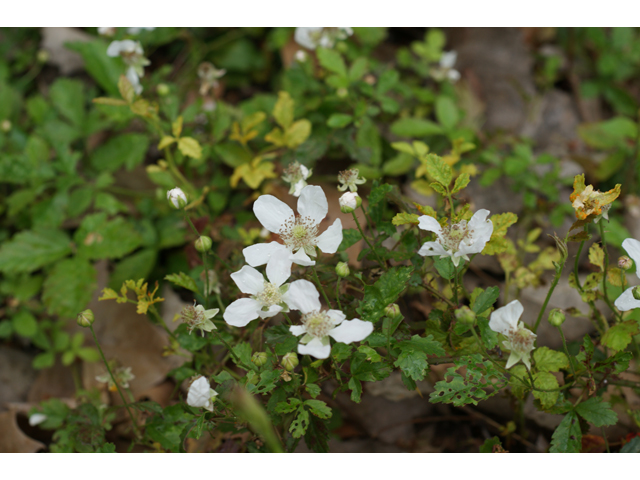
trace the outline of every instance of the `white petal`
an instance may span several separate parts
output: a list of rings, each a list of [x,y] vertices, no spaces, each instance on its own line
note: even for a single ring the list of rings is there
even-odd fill
[[[298,354],[307,354],[319,359],[326,359],[330,354],[331,348],[328,337],[324,339],[313,338],[310,342],[305,345],[301,344],[298,345]]]
[[[243,249],[243,254],[247,263],[253,267],[259,266],[267,264],[272,255],[279,250],[283,250],[289,253],[289,250],[283,245],[275,241],[268,243],[261,243],[250,246]]]
[[[266,268],[266,273],[267,277],[271,283],[279,287],[290,277],[292,264],[290,251],[286,248],[277,249],[271,256]]]
[[[206,407],[210,401],[210,386],[208,380],[204,377],[200,377],[191,384],[188,393],[187,400],[187,404],[194,407]]]
[[[432,256],[436,255],[445,256],[451,256],[452,253],[444,249],[440,243],[433,241],[425,242],[417,253],[423,256]]]
[[[524,310],[522,304],[517,300],[515,300],[491,313],[489,326],[493,331],[507,335],[510,330],[513,331],[517,330],[518,321]]]
[[[637,269],[636,273],[640,278],[640,241],[632,238],[627,238],[622,242],[622,246],[629,256],[635,263]]]
[[[338,310],[329,310],[325,313],[333,320],[334,325],[338,325],[342,323],[346,318],[346,316],[342,311]]]
[[[519,361],[522,359],[522,354],[517,352],[513,349],[511,352],[505,368],[509,369]],[[530,366],[529,364],[529,368],[530,370]]]
[[[460,78],[461,77],[460,72],[454,69],[452,69],[447,72],[447,76],[450,81],[454,83],[457,82]]]
[[[326,196],[321,187],[313,185],[307,185],[302,191],[297,203],[298,213],[303,217],[308,217],[312,219],[315,224],[319,224],[326,216],[328,212],[328,204]]]
[[[310,50],[314,50],[317,46],[316,42],[311,39],[311,33],[322,30],[323,27],[297,27],[294,34],[294,40],[300,45]]]
[[[306,327],[303,325],[293,325],[291,326],[290,327],[290,332],[295,336],[299,336],[305,333],[306,333]]]
[[[633,288],[636,287],[631,287],[626,290],[615,300],[614,304],[616,308],[621,311],[628,311],[636,308],[640,308],[640,300],[636,300],[633,296]],[[626,251],[629,252],[629,250]]]
[[[271,305],[267,311],[259,310],[258,312],[259,316],[263,319],[272,317],[278,314],[283,309],[281,306],[277,305]]]
[[[289,258],[292,262],[302,266],[313,266],[316,262],[310,259],[310,258],[303,249],[299,249],[295,254],[291,254]]]
[[[252,267],[246,265],[239,271],[235,272],[230,275],[232,279],[236,284],[242,293],[256,295],[264,290],[264,276]]]
[[[231,303],[227,308],[223,316],[226,323],[236,327],[243,327],[259,316],[258,312],[262,306],[259,302],[254,299],[248,298],[241,298]]]
[[[336,252],[343,239],[343,229],[341,219],[337,218],[333,224],[319,236],[317,245],[322,252],[332,254]]]
[[[263,226],[273,233],[279,233],[280,229],[287,220],[295,216],[292,209],[282,201],[271,195],[261,195],[255,202],[253,207],[254,213]]]
[[[439,63],[441,67],[448,69],[452,68],[456,62],[457,58],[457,52],[455,51],[451,51],[447,52],[443,52]]]
[[[282,297],[285,303],[293,310],[299,310],[304,314],[320,310],[321,306],[319,299],[320,294],[312,283],[306,280],[300,279],[291,283],[288,290]]]
[[[368,337],[374,330],[373,323],[356,319],[343,321],[340,325],[329,332],[329,335],[337,341],[342,343],[349,344],[357,341],[361,341]]]
[[[439,223],[436,219],[430,216],[426,215],[422,215],[419,219],[419,228],[428,231],[435,232],[439,237],[442,232],[442,228]]]
[[[35,413],[30,416],[28,421],[30,426],[36,426],[43,422],[47,420],[48,416],[42,413]]]
[[[486,209],[482,209],[477,211],[469,221],[468,228],[473,231],[470,243],[460,242],[459,251],[463,254],[469,254],[480,253],[484,248],[491,236],[493,231],[493,223],[489,220],[487,218],[490,212]]]
[[[308,185],[306,181],[302,179],[295,183],[294,188],[293,196],[298,197],[299,197],[304,187]]]

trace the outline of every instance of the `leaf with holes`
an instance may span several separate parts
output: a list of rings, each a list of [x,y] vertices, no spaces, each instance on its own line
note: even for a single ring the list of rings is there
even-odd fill
[[[552,453],[575,453],[580,452],[582,435],[577,415],[573,412],[569,412],[555,430],[552,436],[551,447],[549,451]]]

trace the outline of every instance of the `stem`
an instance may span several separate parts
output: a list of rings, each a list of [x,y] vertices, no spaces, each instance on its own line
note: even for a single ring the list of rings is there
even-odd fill
[[[331,304],[327,295],[321,283],[317,274],[316,268],[315,264],[312,268],[313,276],[314,274],[314,279],[319,288],[328,307],[331,308]]]
[[[378,254],[373,247],[368,238],[364,233],[358,220],[354,210],[352,213],[352,215],[354,219],[358,229],[362,237],[373,252],[380,265],[386,270],[388,270],[388,267],[386,263],[380,258]]]
[[[569,352],[568,349],[565,337],[562,329],[561,326],[556,327],[558,328],[562,341],[564,350],[567,357],[568,358],[574,382],[576,381],[576,373],[573,364],[572,360],[571,362],[572,357]]]
[[[455,272],[454,279],[454,285],[453,298],[453,302],[456,306],[457,305],[459,304],[458,295],[458,276],[457,267]]]
[[[218,332],[217,330],[212,330],[212,331],[228,350],[231,355],[236,363],[238,365],[244,368],[248,371],[252,369],[243,363],[237,356],[230,345],[228,344]]]
[[[339,310],[342,311],[342,306],[341,306],[339,290],[340,285],[341,277],[338,276],[336,284],[336,299]]]
[[[549,302],[551,296],[560,279],[565,263],[563,262],[559,269],[556,269],[556,274],[554,280],[550,289],[547,295],[540,311],[533,329],[533,333],[536,333],[538,327],[541,321],[543,314],[545,311]],[[576,280],[577,282],[577,275]]]
[[[608,250],[607,248],[603,223],[604,225],[602,218],[599,223],[599,227],[603,249],[605,257],[604,262],[603,277],[603,292],[605,301],[616,317],[618,316],[615,309],[614,309],[608,296],[607,287],[607,272],[609,261]],[[609,326],[605,318],[606,327],[608,331]]]
[[[89,328],[92,334],[95,343],[97,347],[103,361],[106,367],[111,379],[114,383],[126,409],[131,419],[133,428],[135,433],[136,437],[140,436],[135,419],[129,407],[129,405],[122,392],[118,383],[115,378],[107,361],[101,348],[96,336],[92,325],[90,325]]]
[[[458,306],[453,303],[440,292],[429,285],[427,284],[422,284],[423,287],[435,296],[436,296],[442,300],[446,303],[452,308],[456,308]]]
[[[578,271],[579,261],[580,255],[586,240],[584,240],[580,243],[578,251],[576,255],[574,266],[574,272],[576,284],[577,285],[580,292],[582,293],[582,289],[578,275]],[[586,232],[588,229],[588,225],[586,225],[584,231]]]
[[[601,430],[604,441],[606,448],[607,453],[611,453],[606,433],[604,427],[601,427]]]

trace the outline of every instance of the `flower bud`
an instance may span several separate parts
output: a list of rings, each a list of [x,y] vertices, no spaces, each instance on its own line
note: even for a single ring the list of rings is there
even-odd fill
[[[550,315],[549,313],[548,321],[552,326],[559,327],[564,323],[565,319],[565,315],[563,311],[559,309],[555,309],[551,310]]]
[[[468,306],[463,306],[454,312],[456,318],[458,322],[469,325],[474,325],[476,321],[476,316],[475,312],[471,310]]]
[[[94,314],[91,309],[87,309],[79,314],[77,318],[77,324],[82,327],[87,327],[91,326],[94,322]]]
[[[632,267],[633,263],[631,259],[628,256],[624,255],[626,256],[621,256],[618,260],[618,267],[623,270],[628,270]]]
[[[37,52],[36,58],[38,63],[42,63],[42,64],[46,63],[49,59],[50,56],[48,51],[43,49],[42,49]]]
[[[186,206],[188,201],[186,194],[179,188],[177,187],[167,192],[167,198],[175,209],[181,209]]]
[[[267,353],[265,352],[256,352],[252,355],[251,359],[252,363],[259,367],[264,366],[267,362]]]
[[[10,120],[6,119],[0,123],[0,128],[1,128],[3,132],[7,133],[11,130],[12,126],[12,124]]]
[[[402,316],[400,309],[400,308],[396,303],[392,303],[392,304],[387,305],[384,310],[384,314],[389,318],[393,320],[396,320]]]
[[[205,253],[211,249],[212,245],[212,240],[210,237],[206,236],[200,236],[195,242],[195,247],[198,252]]]
[[[636,286],[635,288],[634,286],[632,292],[634,299],[639,300],[640,300],[640,286]]]
[[[353,192],[346,192],[339,198],[340,208],[343,213],[351,213],[357,209],[362,203],[362,199],[357,193]]]
[[[350,273],[349,265],[344,262],[339,262],[336,266],[335,270],[337,275],[342,278],[347,278]]]
[[[287,354],[282,358],[281,364],[287,371],[291,372],[298,366],[299,362],[299,360],[297,354],[293,352],[291,352]]]
[[[339,88],[336,93],[339,98],[346,98],[348,95],[348,91],[346,88],[342,87],[343,88]]]
[[[161,83],[157,85],[156,90],[157,94],[162,97],[166,96],[170,93],[170,89],[168,85],[163,83]]]

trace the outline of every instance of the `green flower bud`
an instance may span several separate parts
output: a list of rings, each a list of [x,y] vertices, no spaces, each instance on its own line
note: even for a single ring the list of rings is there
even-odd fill
[[[464,306],[454,311],[457,321],[464,324],[473,325],[476,323],[476,314],[468,306]]]
[[[640,287],[638,286],[637,286],[633,288],[632,292],[634,299],[639,300],[640,300]]]
[[[206,236],[200,236],[195,242],[195,247],[198,252],[205,253],[211,249],[212,245],[212,240],[210,237]]]
[[[10,120],[6,119],[0,123],[0,128],[1,128],[3,132],[7,133],[8,132],[12,129],[12,123]]]
[[[188,201],[186,194],[179,188],[177,187],[167,192],[167,198],[172,206],[177,209],[182,209],[187,205]]]
[[[400,308],[396,303],[392,303],[392,304],[387,305],[384,310],[385,315],[389,318],[393,320],[397,320],[398,318],[403,317],[401,313]]]
[[[622,269],[623,270],[628,270],[633,266],[633,262],[632,261],[629,257],[625,255],[626,256],[621,256],[618,260],[618,267]]]
[[[167,85],[163,83],[157,85],[156,90],[159,96],[163,97],[168,95],[170,93],[170,89],[168,85]]]
[[[94,314],[91,309],[87,309],[79,314],[77,318],[77,324],[82,327],[87,327],[91,326],[94,322]]]
[[[340,197],[339,202],[342,213],[351,213],[355,210],[360,207],[362,203],[362,199],[357,193],[353,192],[346,192]]]
[[[296,353],[290,352],[284,356],[281,362],[281,364],[287,371],[291,372],[298,366],[299,362],[299,361],[298,357]]]
[[[42,49],[37,52],[37,54],[36,58],[38,63],[43,63],[43,64],[47,62],[49,58],[49,52],[43,49]]]
[[[251,360],[255,365],[259,367],[264,366],[267,362],[267,353],[265,352],[255,352],[252,356]]]
[[[565,319],[565,315],[563,311],[559,309],[555,309],[551,310],[550,315],[549,313],[548,321],[552,326],[559,327],[564,323]]]
[[[347,89],[343,87],[337,90],[336,93],[339,98],[345,98],[347,97],[349,93]]]
[[[350,272],[350,270],[348,264],[344,262],[339,262],[336,266],[335,270],[337,275],[342,278],[345,278],[349,276]]]

